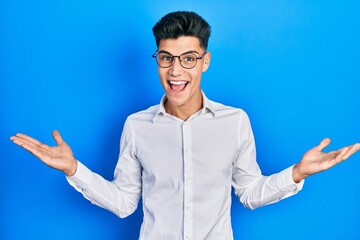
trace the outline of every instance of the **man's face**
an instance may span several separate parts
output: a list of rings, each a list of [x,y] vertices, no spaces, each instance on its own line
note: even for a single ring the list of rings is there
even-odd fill
[[[165,91],[168,100],[167,104],[174,108],[191,109],[191,107],[201,105],[202,98],[200,85],[202,73],[207,70],[210,62],[210,53],[206,53],[202,59],[198,59],[195,67],[188,69],[182,67],[179,61],[179,58],[175,58],[173,64],[167,68],[158,67],[158,71],[161,83]],[[189,36],[185,36],[175,39],[162,39],[159,44],[158,52],[167,52],[174,56],[178,56],[187,52],[192,52],[196,57],[200,57],[205,53],[204,49],[200,47],[200,42],[198,38]]]

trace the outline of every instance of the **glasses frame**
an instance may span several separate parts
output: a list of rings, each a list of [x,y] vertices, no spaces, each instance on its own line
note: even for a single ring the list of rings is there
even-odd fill
[[[191,52],[193,51],[183,53],[177,56],[171,54],[165,51],[160,51],[159,53],[157,49],[152,56],[154,58],[155,58],[157,65],[162,68],[170,68],[173,64],[175,60],[175,58],[178,58],[181,66],[186,69],[190,69],[194,68],[197,64],[198,60],[199,60],[203,59],[207,52],[206,50],[200,57],[197,57],[195,54],[195,52]],[[182,59],[181,61],[180,57],[186,54],[192,54],[196,57],[196,61],[194,65],[195,66],[190,67],[186,67],[182,65]],[[161,53],[166,53],[168,54],[173,58],[171,63],[170,65],[166,67],[162,66],[158,63],[158,59],[157,56]]]

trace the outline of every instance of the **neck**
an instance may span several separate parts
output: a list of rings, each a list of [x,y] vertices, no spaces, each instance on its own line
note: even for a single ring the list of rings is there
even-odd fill
[[[183,120],[184,121],[186,121],[189,117],[203,108],[203,98],[201,93],[200,96],[194,101],[192,101],[189,103],[178,106],[172,104],[168,101],[166,101],[164,106],[166,111],[166,112]]]

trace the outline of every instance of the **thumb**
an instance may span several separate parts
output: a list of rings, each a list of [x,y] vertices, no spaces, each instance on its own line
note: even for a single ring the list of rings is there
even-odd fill
[[[314,147],[319,151],[321,151],[329,145],[331,141],[329,138],[324,138],[326,139],[323,139],[317,147]]]
[[[58,130],[54,130],[52,134],[54,139],[57,143],[59,145],[63,143],[63,140]]]

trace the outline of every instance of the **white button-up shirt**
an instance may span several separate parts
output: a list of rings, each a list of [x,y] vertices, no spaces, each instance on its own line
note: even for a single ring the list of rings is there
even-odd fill
[[[223,105],[209,100],[203,95],[203,108],[185,121],[166,113],[164,106],[165,96],[160,104],[129,116],[125,123],[121,139],[119,160],[116,167],[113,181],[108,181],[91,171],[79,162],[76,174],[68,179],[69,183],[93,203],[111,211],[121,217],[125,217],[134,212],[142,195],[144,217],[140,232],[140,239],[146,240],[159,239],[171,240],[184,239],[205,240],[228,240],[233,239],[230,215],[231,199],[231,191],[232,187],[244,206],[252,209],[281,200],[298,192],[302,188],[303,182],[295,184],[292,178],[292,166],[279,173],[264,177],[256,161],[256,154],[254,138],[248,117],[243,110]]]

